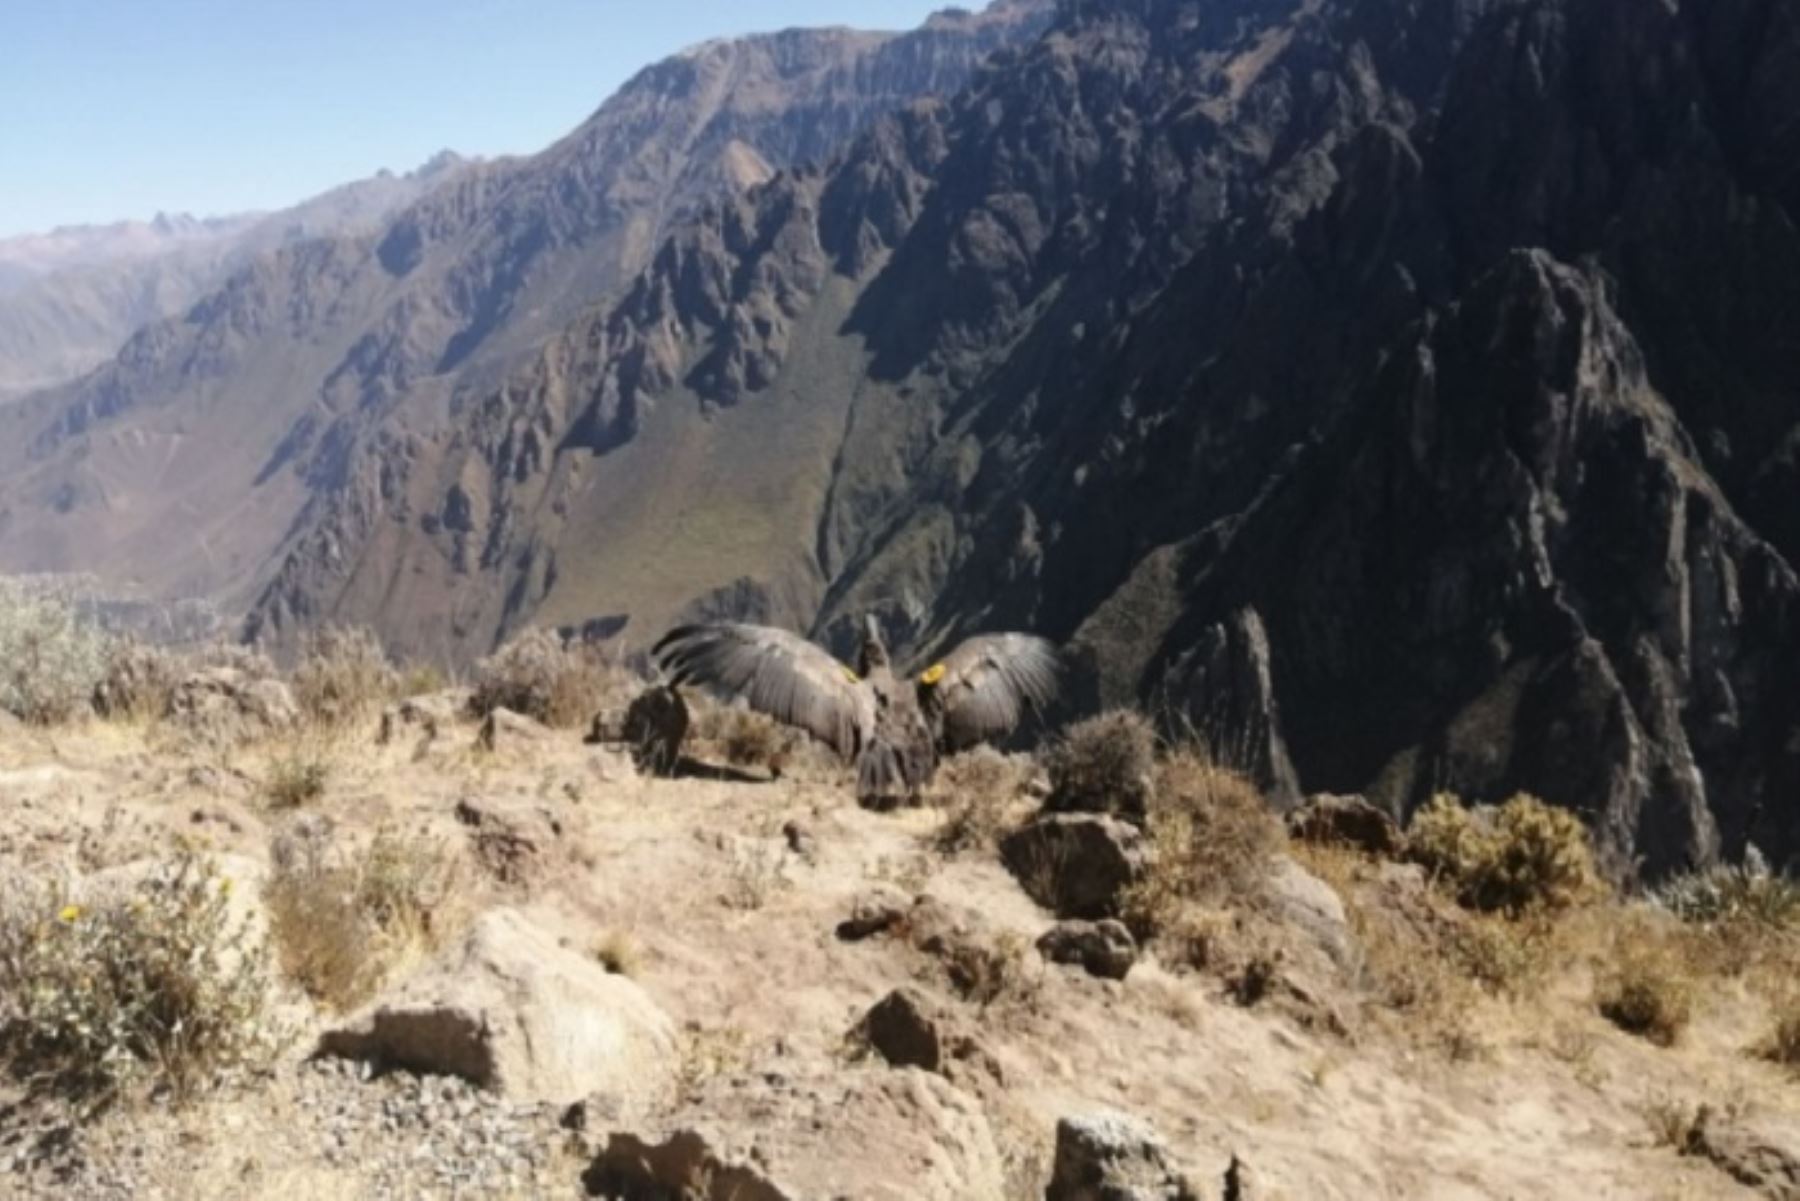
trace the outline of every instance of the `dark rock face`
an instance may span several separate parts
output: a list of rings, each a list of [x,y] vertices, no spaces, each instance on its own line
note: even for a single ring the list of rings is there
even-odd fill
[[[1005,864],[1033,900],[1063,917],[1083,919],[1113,918],[1118,914],[1125,891],[1143,877],[1151,851],[1140,828],[1110,816],[1083,814],[1047,814],[1004,837],[999,848]]]
[[[1044,933],[1037,941],[1038,950],[1048,962],[1080,966],[1093,976],[1123,981],[1138,958],[1137,943],[1126,926],[1117,920],[1109,919],[1100,922],[1062,921]]]

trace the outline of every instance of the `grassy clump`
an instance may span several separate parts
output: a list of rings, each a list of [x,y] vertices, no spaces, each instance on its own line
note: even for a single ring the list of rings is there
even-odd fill
[[[608,661],[595,647],[569,645],[553,630],[533,629],[518,637],[476,665],[472,706],[480,717],[502,707],[555,727],[571,728],[588,723],[595,713],[628,696],[635,681],[628,671]]]
[[[1135,817],[1143,817],[1149,806],[1156,776],[1156,739],[1153,727],[1141,713],[1129,710],[1117,710],[1071,725],[1049,751],[1045,759],[1051,787],[1050,806],[1054,810],[1115,813]]]
[[[0,581],[0,708],[25,721],[43,725],[65,721],[87,710],[96,687],[107,673],[111,639],[97,625],[80,615],[73,605],[58,597],[11,582]]]
[[[1177,751],[1156,767],[1147,824],[1155,854],[1145,878],[1130,891],[1125,906],[1126,919],[1142,935],[1180,926],[1184,914],[1196,907],[1217,907],[1228,902],[1254,899],[1269,871],[1272,856],[1286,845],[1282,826],[1258,789],[1244,776],[1214,764],[1192,751]]]
[[[275,1042],[266,1014],[267,954],[230,912],[231,881],[209,860],[185,852],[148,875],[131,895],[84,905],[56,886],[9,880],[0,896],[0,1054],[14,1077],[72,1101],[102,1103],[137,1085],[165,1089],[182,1098],[216,1082],[226,1072],[264,1062]]]
[[[105,670],[92,695],[92,707],[100,716],[117,721],[148,721],[161,718],[169,712],[173,695],[183,673],[181,662],[166,650],[133,641],[120,641],[113,645],[107,658]]]
[[[635,977],[642,968],[642,953],[636,941],[626,931],[614,930],[607,933],[593,948],[593,956],[610,974]]]
[[[764,714],[738,706],[713,706],[703,711],[701,738],[716,744],[730,764],[743,767],[756,766],[778,769],[788,744],[788,735],[780,725]]]
[[[1585,828],[1574,814],[1521,793],[1494,811],[1472,811],[1450,794],[1440,794],[1415,815],[1408,831],[1408,856],[1435,874],[1467,907],[1486,912],[1502,912],[1516,916],[1534,909],[1564,909],[1599,895],[1603,890]]]
[[[327,627],[307,636],[292,682],[295,698],[302,711],[314,720],[327,723],[345,722],[367,714],[393,697],[399,688],[399,677],[373,632],[362,628]]]
[[[1613,959],[1598,979],[1595,1001],[1599,1013],[1621,1029],[1663,1047],[1673,1046],[1689,1022],[1693,1004],[1693,988],[1688,971],[1677,956],[1658,941],[1630,937],[1629,931],[1621,931],[1614,948]]]
[[[267,804],[274,809],[282,810],[299,808],[318,801],[325,795],[331,773],[331,762],[324,754],[312,750],[297,748],[272,760],[263,782],[263,794]]]
[[[1721,866],[1675,878],[1652,894],[1656,903],[1685,922],[1708,925],[1747,922],[1774,928],[1788,928],[1800,923],[1800,882],[1748,866]]]
[[[463,877],[461,860],[439,842],[404,838],[384,829],[360,850],[342,852],[320,839],[283,840],[276,844],[274,870],[265,893],[276,950],[283,973],[324,1006],[340,1011],[367,1000],[395,966],[416,952],[436,948],[454,931],[463,910],[454,903]]]
[[[937,849],[948,855],[994,847],[1007,823],[1009,805],[1021,794],[1024,774],[1017,761],[989,747],[982,746],[950,757],[940,765],[935,781],[947,816],[932,838]]]

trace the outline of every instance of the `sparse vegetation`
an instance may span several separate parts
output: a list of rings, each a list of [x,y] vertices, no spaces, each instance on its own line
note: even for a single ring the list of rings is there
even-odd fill
[[[1144,880],[1132,890],[1126,901],[1126,919],[1143,935],[1179,925],[1185,911],[1230,900],[1253,900],[1273,854],[1286,844],[1282,828],[1260,792],[1247,778],[1212,764],[1194,752],[1182,750],[1171,755],[1156,767],[1147,827],[1155,849],[1154,864]]]
[[[1774,1011],[1769,1032],[1758,1049],[1763,1058],[1791,1069],[1800,1069],[1800,994],[1792,991],[1776,1000],[1773,1006]]]
[[[170,709],[171,699],[182,674],[182,665],[175,656],[160,648],[128,640],[119,640],[110,647],[104,674],[93,690],[92,705],[97,714],[112,720],[152,720],[163,717]]]
[[[506,708],[554,727],[573,728],[589,722],[597,712],[626,698],[637,682],[628,671],[608,661],[597,649],[584,645],[570,646],[553,630],[533,628],[482,661],[476,667],[472,706],[482,717],[497,708]]]
[[[947,976],[962,998],[986,1009],[1002,1001],[1029,1002],[1042,986],[1042,976],[1028,967],[1028,943],[1008,931],[990,942],[967,940],[953,942],[943,956]]]
[[[331,761],[321,750],[305,747],[296,747],[272,760],[262,784],[265,801],[272,809],[283,810],[299,808],[317,801],[324,795],[331,775]]]
[[[1050,749],[1045,759],[1050,781],[1052,807],[1060,809],[1142,816],[1148,808],[1156,781],[1156,735],[1148,719],[1134,710],[1115,710],[1070,726]]]
[[[788,732],[767,715],[740,706],[710,707],[708,722],[702,736],[717,744],[729,763],[738,766],[755,766],[779,770],[783,752],[788,742]]]
[[[728,866],[727,883],[722,899],[729,908],[750,911],[762,908],[776,891],[787,883],[782,871],[785,852],[779,844],[767,839],[738,840],[733,846]]]
[[[345,722],[366,714],[394,696],[399,686],[399,677],[373,633],[365,628],[326,627],[307,636],[292,682],[295,698],[302,711],[314,720],[327,723]]]
[[[273,873],[264,892],[281,970],[323,1006],[340,1010],[351,1008],[368,997],[394,967],[415,953],[439,947],[458,927],[465,908],[457,902],[464,877],[461,860],[441,843],[382,830],[361,850],[341,850],[322,837],[284,838],[275,847]]]
[[[936,782],[947,816],[933,837],[934,846],[944,854],[954,854],[993,847],[1007,822],[1009,805],[1019,796],[1024,775],[1016,760],[984,746],[950,757],[939,768]]]
[[[614,930],[607,933],[593,948],[593,957],[611,974],[633,977],[640,971],[642,959],[640,948],[634,939],[625,931]]]
[[[1517,916],[1535,908],[1562,909],[1595,898],[1603,891],[1585,828],[1574,814],[1521,793],[1496,810],[1470,810],[1450,794],[1440,794],[1415,815],[1408,831],[1408,856],[1428,869],[1469,908]]]
[[[1774,928],[1789,928],[1800,924],[1800,884],[1788,877],[1749,865],[1721,866],[1675,878],[1652,894],[1658,904],[1684,921],[1705,924],[1754,923]]]
[[[266,1014],[267,952],[233,916],[229,899],[235,883],[207,859],[185,852],[152,871],[126,896],[77,898],[57,886],[15,878],[0,883],[0,1049],[10,1073],[38,1089],[83,1104],[100,1104],[138,1086],[156,1087],[183,1098],[217,1082],[223,1073],[260,1064],[275,1045]]]
[[[1673,1046],[1690,1021],[1694,990],[1683,964],[1662,944],[1621,932],[1614,958],[1599,981],[1595,1001],[1599,1012],[1621,1029],[1663,1047]]]
[[[86,710],[109,665],[110,639],[98,626],[80,615],[74,606],[53,593],[30,588],[17,582],[0,580],[0,709],[31,723],[46,724],[64,721]]]

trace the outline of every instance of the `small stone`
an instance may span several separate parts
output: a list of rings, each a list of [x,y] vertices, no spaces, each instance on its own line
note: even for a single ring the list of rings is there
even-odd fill
[[[1098,922],[1068,921],[1058,923],[1038,939],[1037,946],[1044,959],[1061,964],[1080,966],[1096,977],[1118,980],[1124,979],[1138,959],[1138,947],[1128,928],[1116,919],[1106,919]]]

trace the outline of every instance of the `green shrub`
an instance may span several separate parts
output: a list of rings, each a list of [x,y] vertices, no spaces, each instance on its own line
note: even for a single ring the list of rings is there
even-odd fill
[[[1408,854],[1455,891],[1462,904],[1486,912],[1502,911],[1515,916],[1534,908],[1562,909],[1594,897],[1602,888],[1585,828],[1574,814],[1521,793],[1494,811],[1471,811],[1450,794],[1440,794],[1416,814],[1408,830]]]
[[[0,709],[32,723],[48,724],[66,720],[87,709],[96,688],[107,671],[110,639],[97,625],[79,615],[74,606],[57,597],[10,581],[0,581]]]
[[[1116,813],[1140,818],[1148,808],[1156,770],[1156,736],[1150,722],[1139,712],[1117,709],[1072,725],[1049,750],[1045,761],[1051,786],[1050,807],[1055,810]]]
[[[185,852],[146,877],[132,895],[84,905],[56,886],[12,879],[0,897],[0,1046],[10,1074],[36,1087],[79,1101],[101,1102],[137,1085],[163,1087],[182,1097],[214,1083],[228,1070],[258,1065],[273,1051],[274,1037],[266,1016],[267,954],[230,913],[231,881],[210,861]]]

